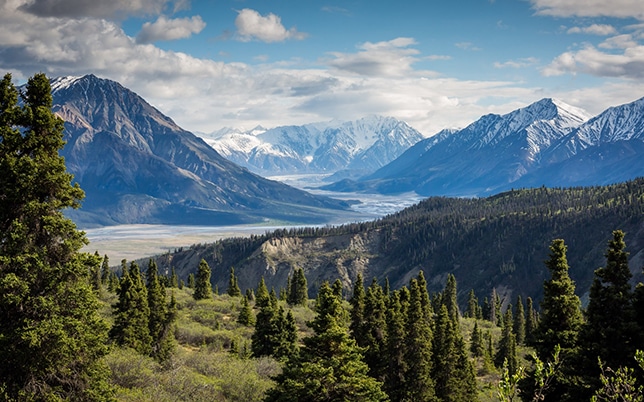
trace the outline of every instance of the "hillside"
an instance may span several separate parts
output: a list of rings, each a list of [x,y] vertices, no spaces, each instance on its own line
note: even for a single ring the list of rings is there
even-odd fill
[[[571,276],[577,283],[577,289],[581,295],[589,288],[594,270],[605,263],[603,253],[614,229],[626,231],[626,243],[631,256],[631,268],[637,280],[641,280],[641,270],[644,260],[644,178],[621,184],[583,188],[515,190],[487,198],[471,199],[432,197],[412,207],[373,222],[351,224],[333,228],[312,228],[278,231],[260,236],[223,240],[210,244],[201,244],[157,257],[161,270],[168,270],[173,266],[183,278],[195,270],[200,259],[204,258],[212,268],[212,283],[223,290],[227,286],[230,267],[234,266],[242,289],[254,286],[263,275],[269,287],[282,288],[295,267],[303,267],[312,293],[325,280],[342,279],[345,289],[350,288],[358,273],[362,273],[367,283],[374,277],[382,281],[387,277],[393,289],[405,285],[420,269],[424,270],[431,291],[442,290],[448,273],[453,273],[459,282],[461,303],[470,289],[474,289],[478,295],[488,295],[494,286],[501,295],[515,297],[517,293],[539,299],[547,272],[543,263],[548,257],[548,246],[554,238],[563,238],[567,244]]]
[[[66,160],[67,167],[86,194],[82,209],[68,212],[76,223],[83,226],[143,223],[218,225],[260,222],[270,219],[311,224],[326,222],[329,209],[340,210],[349,207],[343,202],[314,195],[256,175],[222,157],[200,138],[183,129],[136,94],[116,82],[89,75],[81,77],[58,78],[52,81],[53,111],[65,121],[65,139],[67,143],[62,153]]]

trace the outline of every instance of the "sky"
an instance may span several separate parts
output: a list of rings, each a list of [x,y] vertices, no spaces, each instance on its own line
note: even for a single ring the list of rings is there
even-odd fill
[[[396,116],[429,137],[442,129],[463,127],[488,113],[504,114],[548,96],[597,114],[609,107],[644,98],[644,0],[463,0],[443,1],[319,0],[0,0],[0,73],[11,73],[17,85],[41,71],[52,77],[90,74],[117,81],[135,92],[187,130],[208,133],[227,127],[246,129],[339,120],[352,120],[371,115]]]

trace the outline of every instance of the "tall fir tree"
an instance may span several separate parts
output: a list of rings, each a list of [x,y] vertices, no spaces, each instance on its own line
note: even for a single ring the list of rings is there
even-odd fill
[[[364,360],[369,367],[369,374],[373,377],[382,382],[384,379],[386,371],[386,360],[382,358],[386,355],[387,343],[386,307],[384,291],[374,278],[366,293],[364,313],[364,331],[361,337],[355,340],[359,346],[365,348],[364,355]]]
[[[201,259],[198,268],[193,295],[194,300],[201,300],[210,299],[212,296],[211,273],[211,270],[208,263],[203,259]]]
[[[252,353],[255,357],[266,356],[272,356],[279,359],[283,359],[290,358],[297,350],[297,329],[294,321],[285,314],[284,310],[278,303],[275,293],[271,292],[269,296],[269,301],[266,305],[261,307],[255,319],[255,330],[251,337],[251,347]]]
[[[101,266],[101,281],[103,286],[107,287],[108,285],[111,272],[109,264],[109,258],[107,254],[105,254],[102,261]]]
[[[595,270],[595,277],[590,289],[589,300],[586,312],[586,321],[580,336],[585,364],[582,371],[592,388],[597,389],[601,384],[597,381],[600,371],[596,361],[598,357],[606,366],[616,369],[620,367],[632,367],[637,366],[633,359],[638,337],[638,331],[633,304],[633,295],[630,280],[632,276],[628,262],[628,254],[625,250],[626,246],[624,239],[625,235],[621,230],[616,230],[608,244],[608,249],[605,255],[606,259],[606,266]]]
[[[471,289],[468,295],[468,300],[467,307],[464,314],[464,317],[471,318],[480,318],[481,313],[479,312],[480,308],[478,300],[475,295],[474,289]]]
[[[251,326],[255,324],[255,319],[248,299],[245,295],[242,299],[240,310],[238,315],[237,322],[241,325],[247,326]]]
[[[147,288],[148,304],[150,312],[148,323],[150,335],[152,339],[151,348],[151,356],[157,360],[162,362],[167,360],[171,355],[176,345],[174,334],[174,330],[176,318],[176,306],[166,303],[166,290],[159,280],[157,263],[151,258],[148,263],[147,276]]]
[[[408,368],[405,358],[405,341],[406,337],[405,326],[405,316],[406,308],[401,301],[400,297],[401,291],[399,290],[393,292],[389,297],[386,314],[387,330],[387,350],[383,357],[387,359],[387,368],[383,388],[389,397],[391,401],[402,401],[406,397],[405,378],[405,374]]]
[[[505,314],[501,337],[498,346],[497,351],[494,357],[494,363],[497,368],[502,368],[505,364],[510,376],[514,375],[517,371],[518,367],[518,358],[516,346],[517,344],[515,335],[513,331],[513,326],[514,322],[511,308],[508,308]]]
[[[445,287],[443,291],[443,298],[442,303],[446,306],[451,318],[454,322],[458,322],[460,316],[458,304],[457,299],[457,283],[454,274],[448,274],[446,283]]]
[[[516,343],[519,345],[523,345],[525,342],[526,324],[526,320],[522,297],[519,295],[516,302],[516,309],[514,315],[513,331],[516,337]]]
[[[265,281],[263,276],[262,276],[259,283],[257,287],[255,298],[255,307],[259,308],[267,306],[269,302],[269,292],[266,286]]]
[[[349,301],[352,307],[350,311],[350,332],[354,339],[359,342],[359,340],[364,338],[365,312],[365,302],[366,294],[363,282],[362,274],[358,273],[356,280],[353,287],[352,297]]]
[[[232,297],[238,297],[242,295],[240,288],[239,288],[237,276],[235,274],[234,267],[231,267],[230,272],[228,286],[227,290],[227,294]]]
[[[432,376],[432,350],[433,334],[430,321],[427,317],[423,304],[425,297],[423,293],[427,294],[427,290],[420,287],[418,279],[411,279],[409,289],[410,297],[407,309],[406,322],[405,352],[404,357],[407,367],[404,388],[407,392],[402,400],[419,401],[436,401],[434,383]]]
[[[63,121],[52,113],[52,96],[49,81],[44,74],[37,74],[28,79],[20,106],[18,100],[18,91],[13,84],[11,74],[6,74],[0,82],[0,210],[0,359],[0,387],[7,398],[25,400],[74,400],[95,401],[112,400],[112,391],[108,381],[109,372],[100,359],[107,354],[107,324],[99,317],[99,301],[89,285],[88,271],[92,257],[79,251],[87,242],[83,232],[78,231],[74,223],[63,215],[63,209],[79,207],[84,194],[77,183],[72,185],[72,175],[67,172],[64,160],[58,153],[63,147]]]
[[[330,285],[326,282],[320,287],[315,305],[316,317],[307,324],[315,334],[304,339],[304,345],[298,358],[289,359],[281,374],[276,377],[276,386],[267,392],[266,401],[274,402],[281,401],[387,401],[387,395],[381,390],[382,384],[368,375],[368,367],[362,360],[360,349],[349,335],[346,325],[346,313],[339,298],[334,294]]]
[[[292,306],[300,305],[305,306],[308,302],[308,287],[306,278],[304,272],[303,268],[297,268],[294,272],[290,282],[289,291],[287,297],[287,303]]]
[[[534,341],[533,337],[535,332],[538,325],[538,321],[537,319],[536,312],[533,305],[533,301],[531,297],[526,297],[526,311],[525,334],[525,344],[532,344]]]
[[[578,400],[575,394],[579,378],[574,375],[573,361],[577,353],[577,340],[583,321],[580,299],[575,293],[575,285],[568,272],[569,268],[566,255],[567,249],[563,239],[556,239],[551,242],[549,258],[545,263],[552,277],[544,283],[544,295],[541,304],[541,318],[538,326],[532,335],[532,345],[541,361],[549,361],[557,345],[561,348],[561,359],[563,363],[559,367],[545,396],[547,401],[571,401]],[[524,395],[533,393],[532,387],[525,382],[522,390]],[[526,380],[534,384],[533,374]]]
[[[476,322],[471,333],[470,340],[470,351],[473,357],[483,357],[485,353],[485,344],[482,329],[478,326],[478,322]]]
[[[131,262],[129,269],[125,271],[121,278],[118,293],[118,301],[113,307],[114,311],[113,313],[115,322],[110,332],[110,336],[118,345],[129,347],[142,354],[147,355],[151,353],[152,337],[150,336],[149,325],[150,310],[148,304],[148,299],[147,290],[143,282],[140,270],[138,264]]]

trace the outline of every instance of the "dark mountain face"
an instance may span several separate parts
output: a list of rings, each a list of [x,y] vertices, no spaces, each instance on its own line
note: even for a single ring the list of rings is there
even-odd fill
[[[269,218],[295,222],[316,223],[325,221],[325,209],[344,209],[348,205],[339,201],[313,195],[255,175],[222,157],[202,140],[191,133],[184,130],[134,93],[115,82],[90,75],[79,78],[60,78],[52,82],[55,113],[65,120],[67,144],[62,153],[69,169],[86,193],[83,209],[69,213],[81,225],[136,223],[200,224],[211,225],[256,222]]]
[[[423,195],[482,196],[496,193],[514,188],[548,186],[562,187],[606,184],[629,180],[644,175],[644,164],[632,163],[643,156],[641,152],[644,144],[644,100],[613,108],[592,119],[583,111],[552,99],[544,99],[533,104],[505,115],[487,115],[462,130],[437,135],[417,144],[392,162],[370,175],[355,181],[344,181],[325,187],[332,190],[390,193],[413,191]]]

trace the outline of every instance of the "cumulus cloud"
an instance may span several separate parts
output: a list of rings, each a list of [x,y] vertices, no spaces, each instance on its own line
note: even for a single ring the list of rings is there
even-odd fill
[[[80,18],[84,17],[103,18],[122,18],[129,15],[155,15],[160,14],[165,8],[171,8],[175,11],[185,7],[186,0],[139,0],[135,1],[127,0],[31,0],[23,3],[20,7],[23,11],[42,17],[63,17]]]
[[[595,24],[585,27],[573,27],[567,30],[567,34],[589,34],[593,35],[604,36],[613,35],[617,33],[617,31],[612,25],[604,24]]]
[[[644,3],[640,0],[613,0],[609,1],[603,0],[530,0],[537,14],[561,17],[602,17],[635,18],[644,20]]]
[[[523,58],[516,60],[511,60],[504,62],[495,62],[494,65],[495,68],[523,68],[527,67],[532,66],[538,63],[539,59],[532,57]]]
[[[412,70],[412,64],[418,61],[419,50],[409,47],[417,43],[411,38],[397,38],[393,40],[374,43],[367,42],[359,46],[359,51],[356,53],[349,53],[333,52],[329,53],[331,58],[327,59],[325,63],[333,68],[338,70],[366,76],[399,76],[409,74]]]
[[[622,53],[612,53],[604,52],[591,45],[588,45],[581,50],[565,52],[557,57],[547,66],[541,72],[546,76],[553,76],[562,75],[568,73],[573,74],[582,73],[600,77],[614,77],[630,79],[640,79],[644,78],[644,46],[640,45],[634,46],[624,49]]]
[[[147,22],[143,25],[142,29],[138,34],[136,38],[136,43],[150,43],[162,40],[173,40],[187,38],[202,31],[206,25],[200,16],[194,16],[190,18],[186,18],[168,19],[161,15],[154,23]]]
[[[282,24],[280,16],[270,13],[265,16],[260,15],[257,11],[250,9],[244,9],[239,11],[235,20],[235,24],[240,40],[245,41],[257,40],[269,43],[274,42],[280,42],[289,39],[301,40],[305,38],[306,34],[298,31],[294,27],[287,30]]]

